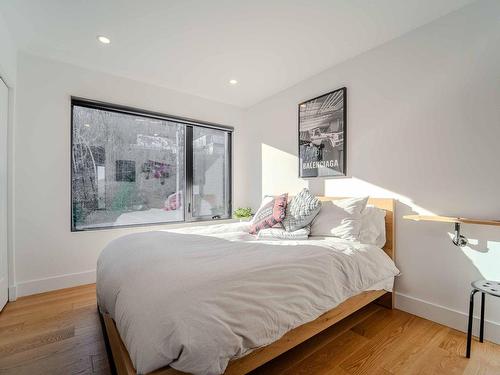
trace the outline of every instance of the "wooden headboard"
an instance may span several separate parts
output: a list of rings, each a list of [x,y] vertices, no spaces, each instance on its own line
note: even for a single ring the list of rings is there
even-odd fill
[[[368,204],[384,210],[386,211],[385,223],[386,229],[386,242],[383,249],[389,257],[395,261],[395,246],[394,233],[395,235],[394,226],[394,214],[395,208],[394,199],[390,198],[369,198]],[[319,196],[318,198],[322,201],[332,201],[341,199],[345,199],[345,197],[331,197]]]

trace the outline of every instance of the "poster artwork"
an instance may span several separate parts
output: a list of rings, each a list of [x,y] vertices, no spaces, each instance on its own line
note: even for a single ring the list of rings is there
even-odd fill
[[[345,142],[346,134],[346,88],[342,88],[299,104],[299,177],[305,178],[310,177],[324,177],[345,176],[346,152]]]

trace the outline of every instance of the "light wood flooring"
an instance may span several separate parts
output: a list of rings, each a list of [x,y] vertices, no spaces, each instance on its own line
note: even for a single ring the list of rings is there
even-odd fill
[[[488,342],[482,343],[474,341],[471,360],[464,358],[465,334],[398,310],[390,310],[374,305],[370,305],[253,372],[252,375],[276,374],[296,375],[305,374],[371,375],[412,374],[491,374],[500,375],[500,346]],[[95,285],[79,287],[22,298],[15,302],[9,303],[0,315],[0,374],[49,374],[53,375],[88,374],[110,374],[96,308]]]

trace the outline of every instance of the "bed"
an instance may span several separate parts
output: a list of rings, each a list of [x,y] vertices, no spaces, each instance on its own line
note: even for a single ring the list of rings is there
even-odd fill
[[[399,272],[394,263],[394,200],[371,198],[368,203],[386,211],[386,242],[383,249],[355,242],[329,238],[312,238],[300,241],[258,241],[248,233],[248,223],[239,223],[133,234],[113,241],[100,256],[97,273],[97,296],[104,334],[111,362],[119,375],[143,374],[168,375],[187,373],[202,374],[245,374],[292,348],[375,300],[392,309],[392,290],[394,278]],[[322,197],[322,201],[340,198]]]

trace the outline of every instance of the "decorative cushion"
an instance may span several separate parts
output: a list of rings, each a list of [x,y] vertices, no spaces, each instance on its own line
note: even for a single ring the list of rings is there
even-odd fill
[[[255,215],[252,222],[249,233],[252,234],[256,234],[262,229],[271,228],[277,224],[282,222],[285,217],[286,211],[287,202],[288,194],[283,194],[276,197],[263,205],[258,211]]]
[[[288,232],[283,228],[268,228],[260,230],[258,234],[258,239],[267,240],[307,240],[310,232],[310,225],[292,232]]]
[[[333,201],[323,202],[321,210],[311,225],[311,235],[316,236],[326,236],[337,237],[349,240],[359,240],[359,236],[361,227],[361,213],[365,208],[367,203],[368,197],[361,198],[351,198]]]
[[[273,196],[268,195],[264,196],[259,208],[252,218],[252,219],[250,222],[250,224],[255,224],[256,220],[256,218],[261,217],[261,212],[269,203],[274,201],[275,197]]]
[[[284,219],[282,224],[286,231],[292,232],[302,228],[310,224],[321,209],[321,202],[309,192],[309,190],[304,188],[299,194],[292,198],[287,207],[285,219]]]

